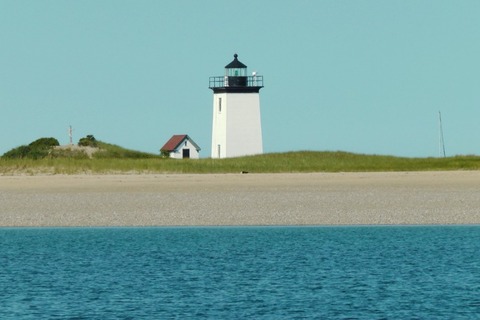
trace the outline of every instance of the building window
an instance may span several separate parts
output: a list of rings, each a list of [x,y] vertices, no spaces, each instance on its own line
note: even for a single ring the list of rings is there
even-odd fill
[[[217,147],[218,157],[219,159],[221,156],[221,148],[220,143]]]
[[[187,145],[187,141],[186,140],[184,144],[186,148]]]
[[[221,112],[222,110],[222,98],[219,98],[218,103],[218,111]]]

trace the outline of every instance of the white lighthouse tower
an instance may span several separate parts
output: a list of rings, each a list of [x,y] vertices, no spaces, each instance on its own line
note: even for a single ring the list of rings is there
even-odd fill
[[[209,86],[213,91],[213,112],[212,141],[211,158],[219,158],[236,157],[263,153],[259,91],[263,86],[263,76],[259,76],[254,71],[251,76],[247,76],[247,66],[240,62],[236,53],[232,62],[225,66],[225,76],[210,77]]]

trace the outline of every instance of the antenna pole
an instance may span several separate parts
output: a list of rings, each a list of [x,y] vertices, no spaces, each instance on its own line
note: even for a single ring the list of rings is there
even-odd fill
[[[442,125],[441,112],[439,111],[439,148],[439,156],[441,156],[443,151],[443,157],[446,157],[445,147],[444,143],[443,130]]]

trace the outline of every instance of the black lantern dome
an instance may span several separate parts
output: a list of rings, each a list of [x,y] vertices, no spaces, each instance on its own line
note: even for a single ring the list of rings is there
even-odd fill
[[[243,87],[247,86],[247,66],[238,60],[238,55],[234,53],[234,60],[225,67],[225,76],[228,77],[228,85],[234,87]]]
[[[238,60],[238,54],[234,53],[234,60],[225,66],[225,75],[222,77],[210,77],[210,88],[216,92],[258,92],[263,86],[263,76],[259,76],[254,72],[251,77],[247,75],[247,66]]]
[[[238,60],[238,54],[234,54],[234,59],[232,62],[225,66],[225,75],[230,76],[246,76],[247,66]]]

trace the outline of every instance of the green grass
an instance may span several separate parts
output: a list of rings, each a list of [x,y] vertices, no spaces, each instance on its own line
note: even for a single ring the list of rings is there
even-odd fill
[[[93,155],[94,158],[99,159],[110,159],[114,158],[119,159],[157,159],[161,156],[143,152],[126,149],[117,145],[106,143],[101,141],[97,141],[98,148],[101,150]]]
[[[0,174],[6,175],[11,174],[71,174],[94,173],[102,174],[133,173],[237,173],[244,171],[255,173],[324,172],[359,172],[392,171],[476,170],[480,170],[480,156],[459,156],[444,158],[410,158],[375,155],[366,155],[343,152],[321,152],[305,151],[282,153],[276,153],[244,157],[224,159],[212,159],[184,160],[164,159],[157,155],[127,150],[117,146],[107,144],[103,144],[102,148],[107,151],[96,153],[93,159],[77,158],[48,158],[36,160],[28,159],[8,159],[0,158]]]

